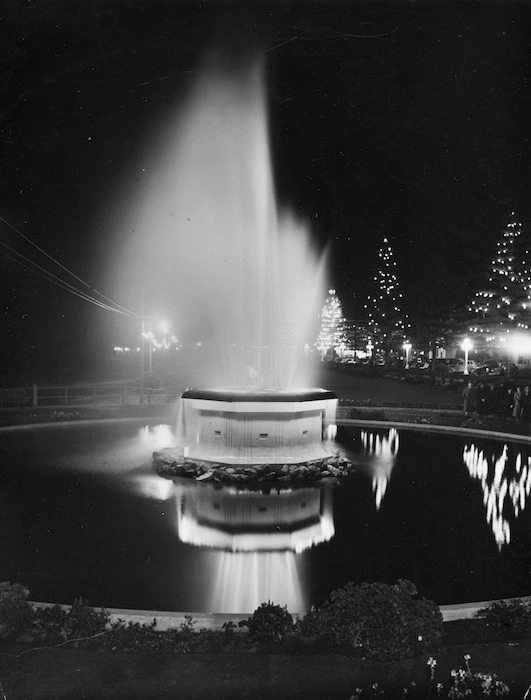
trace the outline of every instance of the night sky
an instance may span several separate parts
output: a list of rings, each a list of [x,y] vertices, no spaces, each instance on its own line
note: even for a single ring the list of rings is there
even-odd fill
[[[138,179],[138,152],[146,137],[187,92],[207,56],[215,49],[237,64],[256,51],[265,61],[275,178],[279,203],[293,207],[308,223],[317,246],[330,249],[330,275],[349,318],[361,317],[383,235],[388,236],[394,247],[406,310],[413,322],[467,304],[512,210],[517,211],[527,237],[531,231],[529,45],[531,34],[531,8],[528,2],[312,2],[212,3],[165,0],[94,1],[67,0],[3,1],[0,19],[0,149],[2,158],[0,216],[89,284],[99,289],[104,224],[124,183]],[[75,372],[121,339],[93,331],[108,313],[30,273],[14,261],[12,251],[0,245],[2,319],[2,383],[60,369]],[[0,241],[66,278],[9,226],[0,221]]]

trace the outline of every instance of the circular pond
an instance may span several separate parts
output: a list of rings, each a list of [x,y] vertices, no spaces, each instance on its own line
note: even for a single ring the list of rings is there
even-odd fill
[[[0,579],[23,583],[31,590],[31,599],[67,603],[80,596],[97,606],[190,612],[250,613],[264,600],[287,605],[290,612],[301,612],[347,582],[413,580],[421,593],[442,604],[526,595],[531,593],[531,537],[528,501],[531,488],[531,445],[391,428],[338,428],[337,445],[358,467],[342,484],[329,483],[270,490],[228,487],[180,479],[167,480],[152,473],[151,453],[176,441],[169,425],[120,422],[49,426],[1,432],[0,446]]]

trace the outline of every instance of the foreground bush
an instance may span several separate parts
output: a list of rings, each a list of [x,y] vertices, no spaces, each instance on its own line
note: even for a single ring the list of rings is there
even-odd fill
[[[38,608],[34,614],[34,631],[50,643],[59,643],[70,640],[86,640],[85,646],[97,646],[96,642],[92,642],[91,638],[100,636],[107,630],[111,616],[104,610],[97,611],[82,599],[76,599],[69,610],[64,610],[58,605],[48,608]]]
[[[260,605],[249,619],[241,623],[241,626],[248,626],[250,641],[259,645],[261,645],[284,641],[293,629],[293,619],[287,608],[276,605],[270,601]]]
[[[442,638],[442,616],[436,604],[424,598],[418,598],[416,587],[410,581],[400,580],[392,586],[380,583],[347,584],[344,588],[335,589],[322,607],[310,611],[300,625],[302,633],[311,636],[324,638],[331,644],[348,645],[373,658],[396,660],[412,657],[427,651],[433,651],[439,648]]]
[[[0,639],[4,639],[15,637],[30,628],[33,622],[34,616],[33,609],[27,600],[30,591],[20,584],[12,584],[9,582],[0,582]]]
[[[484,609],[479,610],[475,616],[482,619],[490,625],[510,631],[512,636],[516,637],[521,636],[528,636],[531,632],[531,601],[518,599],[509,601],[496,601]]]

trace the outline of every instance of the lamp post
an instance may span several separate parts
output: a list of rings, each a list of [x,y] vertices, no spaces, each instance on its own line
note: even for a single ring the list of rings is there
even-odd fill
[[[344,358],[344,351],[346,347],[345,343],[340,343],[340,344],[338,347],[338,348],[340,352],[340,361],[343,362]]]
[[[405,369],[409,369],[409,353],[412,347],[412,344],[408,341],[403,344],[403,348],[405,351]]]
[[[148,358],[148,364],[149,374],[152,374],[152,366],[153,344],[153,334],[151,330],[151,323],[150,321],[150,326],[149,324],[150,329],[148,332],[148,338],[149,342],[148,347],[149,351]]]
[[[462,349],[464,350],[465,356],[465,363],[464,374],[467,375],[469,374],[468,364],[468,360],[469,352],[472,349],[473,345],[469,338],[467,336],[463,341],[461,345]]]

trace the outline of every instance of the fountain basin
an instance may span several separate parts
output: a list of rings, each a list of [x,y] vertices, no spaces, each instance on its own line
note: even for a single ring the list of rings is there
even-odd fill
[[[322,441],[329,427],[334,425],[338,398],[331,392],[319,388],[302,391],[190,390],[183,393],[180,432],[184,436],[183,457],[190,459],[232,465],[273,464],[298,464],[330,458],[333,454]]]

